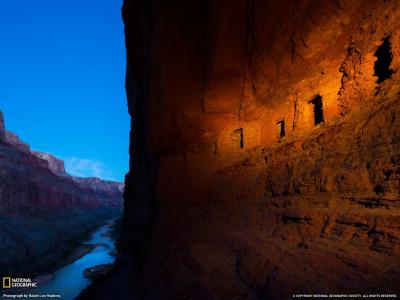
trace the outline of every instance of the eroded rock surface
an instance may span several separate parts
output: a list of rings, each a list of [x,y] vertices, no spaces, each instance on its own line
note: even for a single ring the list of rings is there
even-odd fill
[[[400,60],[400,5],[399,1],[338,0],[276,1],[256,0],[182,1],[125,0],[123,9],[128,60],[126,85],[132,124],[130,173],[127,180],[123,233],[119,245],[118,266],[110,278],[84,295],[97,300],[113,290],[115,297],[138,299],[289,299],[292,294],[331,293],[400,293],[400,208],[399,203],[400,145],[398,120],[400,111],[400,78],[398,73]]]
[[[97,178],[77,178],[68,175],[65,170],[63,161],[49,154],[37,152],[31,152],[29,145],[20,140],[18,136],[5,129],[3,115],[0,111],[0,270],[10,276],[24,276],[32,277],[36,274],[44,272],[50,272],[64,263],[67,255],[76,247],[77,241],[83,238],[110,218],[118,216],[121,212],[122,203],[123,183],[104,181]]]
[[[30,150],[29,145],[19,139],[17,135],[5,129],[2,113],[0,119],[0,133],[4,131],[4,135],[0,137],[0,211],[1,215],[26,215],[49,211],[57,211],[65,209],[76,209],[110,207],[122,207],[122,197],[124,185],[118,182],[106,181],[96,178],[79,178],[68,175],[65,170],[63,161],[49,154]]]
[[[55,174],[59,176],[67,176],[67,174],[65,170],[65,166],[64,161],[50,154],[36,151],[32,151],[32,154],[48,162],[48,166],[51,171]]]

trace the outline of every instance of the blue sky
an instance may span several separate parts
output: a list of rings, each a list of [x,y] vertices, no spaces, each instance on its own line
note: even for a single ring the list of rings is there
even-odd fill
[[[123,28],[120,11],[123,0],[2,0],[0,4],[0,109],[5,115],[7,129],[16,133],[35,150],[51,153],[65,160],[68,173],[79,176],[97,176],[105,179],[122,180],[128,168],[129,119],[124,88],[125,72],[125,54]]]

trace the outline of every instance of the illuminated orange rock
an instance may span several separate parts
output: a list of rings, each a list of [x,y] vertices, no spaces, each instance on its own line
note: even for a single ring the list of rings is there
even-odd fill
[[[127,179],[124,227],[116,276],[92,292],[99,300],[105,291],[117,286],[122,299],[130,294],[135,299],[288,299],[293,294],[332,293],[400,293],[400,216],[399,203],[400,145],[398,120],[400,112],[400,82],[398,73],[400,58],[400,10],[398,1],[340,0],[275,1],[255,0],[186,1],[180,0],[158,1],[125,0],[123,12],[125,21],[128,62],[127,90],[132,118],[131,171]],[[116,283],[116,278],[130,278],[124,283]]]

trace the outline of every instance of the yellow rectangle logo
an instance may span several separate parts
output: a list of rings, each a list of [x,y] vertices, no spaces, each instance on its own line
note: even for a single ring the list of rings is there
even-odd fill
[[[11,288],[11,277],[3,277],[3,288]]]

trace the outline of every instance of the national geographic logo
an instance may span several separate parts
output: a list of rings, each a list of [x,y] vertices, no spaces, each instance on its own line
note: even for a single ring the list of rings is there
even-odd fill
[[[3,277],[3,288],[7,289],[10,288],[11,288],[11,277]]]
[[[4,289],[17,288],[35,288],[37,287],[37,283],[33,282],[32,281],[30,278],[19,278],[3,277],[2,284],[2,285]]]

